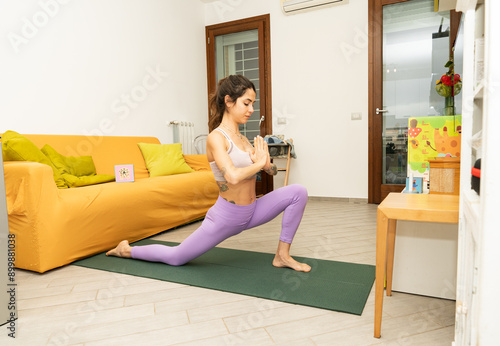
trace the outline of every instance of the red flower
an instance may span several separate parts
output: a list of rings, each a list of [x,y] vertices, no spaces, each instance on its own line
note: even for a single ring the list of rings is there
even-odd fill
[[[455,95],[459,94],[461,90],[462,84],[461,78],[459,74],[454,74],[454,68],[453,70],[454,65],[452,59],[446,63],[444,67],[448,67],[448,72],[446,73],[438,80],[437,79],[435,89],[438,94],[444,97],[452,97]]]
[[[444,85],[448,85],[449,86],[453,85],[452,81],[450,77],[451,76],[445,75],[443,75],[441,79],[441,81]]]

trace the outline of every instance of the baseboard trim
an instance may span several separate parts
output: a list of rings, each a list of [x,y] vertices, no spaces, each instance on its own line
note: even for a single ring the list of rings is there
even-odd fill
[[[314,196],[310,196],[309,195],[308,200],[314,201],[335,202],[351,203],[356,204],[368,204],[368,199],[366,198],[353,198],[343,197],[345,198],[339,197],[330,197]]]

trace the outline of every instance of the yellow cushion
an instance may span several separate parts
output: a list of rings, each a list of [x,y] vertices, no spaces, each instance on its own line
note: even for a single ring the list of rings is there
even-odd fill
[[[45,155],[59,171],[61,174],[66,173],[79,177],[82,176],[96,175],[96,169],[93,160],[91,156],[82,156],[78,157],[68,156],[64,156],[60,154],[54,149],[49,145],[45,145],[41,150]]]
[[[25,137],[14,131],[7,131],[1,136],[3,156],[5,161],[27,161],[36,162],[48,165],[52,168],[55,182],[58,188],[64,188],[68,187],[60,175],[59,171],[35,144]]]
[[[65,173],[60,176],[65,180],[69,187],[78,187],[91,185],[115,181],[115,176],[111,175],[107,175],[103,174],[97,175],[77,176]]]
[[[194,172],[194,171],[186,162],[183,155],[181,143],[169,144],[161,144],[137,143],[143,155],[150,177],[170,175]]]
[[[60,154],[49,145],[45,145],[41,150],[57,169],[68,187],[77,187],[90,185],[113,181],[116,179],[113,175],[96,175],[96,171],[94,163],[91,156],[85,156],[77,157],[69,156],[67,157]]]

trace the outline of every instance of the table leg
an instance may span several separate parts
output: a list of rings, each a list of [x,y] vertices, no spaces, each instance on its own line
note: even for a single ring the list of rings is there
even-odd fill
[[[387,265],[386,274],[387,278],[386,293],[387,297],[392,295],[392,290],[393,268],[394,260],[395,246],[396,224],[397,220],[393,219],[388,219],[388,234],[387,257]]]
[[[376,253],[376,267],[375,290],[375,310],[374,333],[374,337],[380,338],[381,334],[382,311],[383,299],[384,284],[386,269],[386,254],[387,246],[388,228],[389,220],[379,208],[377,211],[377,230]]]
[[[288,146],[287,162],[285,175],[284,186],[287,186],[288,184],[289,175],[291,159],[291,145]]]

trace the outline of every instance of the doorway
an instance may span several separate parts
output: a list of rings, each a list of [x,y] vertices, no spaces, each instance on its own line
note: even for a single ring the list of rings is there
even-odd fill
[[[435,12],[434,0],[376,0],[369,2],[369,170],[369,180],[368,203],[379,203],[391,192],[400,192],[404,189],[407,175],[408,123],[410,117],[436,116],[444,114],[444,100],[434,90],[435,83],[448,69],[445,65],[451,56],[450,33],[456,32],[454,11]]]
[[[270,40],[270,14],[213,25],[206,27],[206,36],[208,96],[215,92],[217,83],[220,79],[232,74],[239,74],[245,76],[253,82],[256,88],[256,101],[254,105],[254,112],[246,124],[240,126],[240,132],[252,142],[254,137],[258,135],[263,137],[272,133],[271,75]],[[273,177],[266,174],[259,173],[257,180],[256,193],[261,195],[273,190]]]

